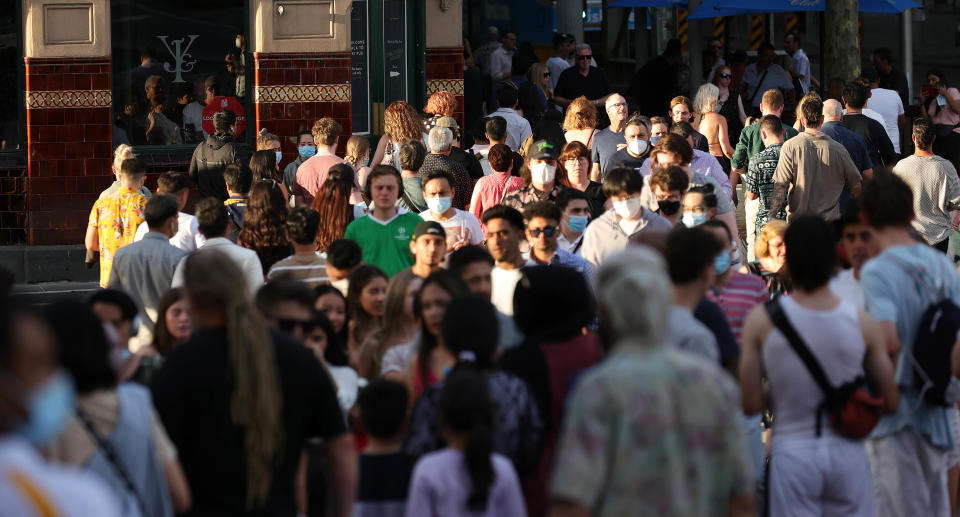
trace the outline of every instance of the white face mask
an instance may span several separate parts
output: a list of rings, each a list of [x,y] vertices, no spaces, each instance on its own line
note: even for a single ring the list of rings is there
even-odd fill
[[[543,185],[550,183],[554,180],[555,176],[556,166],[542,162],[540,163],[533,163],[530,165],[531,175],[533,182]]]
[[[625,200],[615,201],[613,203],[613,207],[615,211],[621,218],[630,219],[637,215],[637,214],[641,209],[641,198],[637,196]]]
[[[629,152],[634,155],[638,156],[643,154],[647,149],[647,142],[642,139],[636,139],[631,141],[627,144]]]
[[[241,48],[241,40],[239,36],[235,38],[235,44],[236,48]]]

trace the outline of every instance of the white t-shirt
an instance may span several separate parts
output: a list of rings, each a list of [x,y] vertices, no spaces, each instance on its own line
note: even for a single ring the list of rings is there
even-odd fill
[[[178,214],[178,232],[169,240],[170,244],[189,253],[196,250],[202,246],[206,239],[199,231],[197,218],[193,215],[180,212]],[[149,231],[149,227],[145,221],[138,226],[134,241],[140,241]]]
[[[520,268],[508,270],[495,266],[491,272],[492,288],[491,303],[501,312],[509,316],[513,316],[513,300],[515,288],[522,275]],[[536,263],[528,259],[523,266],[535,266]]]
[[[455,209],[457,214],[446,220],[437,220],[430,210],[425,211],[420,213],[421,218],[427,221],[434,221],[440,223],[444,228],[447,234],[448,251],[452,250],[451,246],[463,235],[469,244],[474,245],[480,244],[484,239],[483,232],[480,224],[476,217],[472,213],[459,209]]]
[[[830,280],[829,286],[834,295],[844,300],[849,301],[854,304],[860,309],[866,309],[865,302],[865,298],[859,281],[855,278],[853,269],[849,268],[840,272]]]
[[[560,75],[562,72],[571,66],[571,64],[562,58],[554,56],[550,58],[545,62],[550,72],[550,88],[555,89]]]
[[[885,129],[893,144],[895,150],[898,154],[901,152],[900,145],[900,133],[898,123],[899,116],[905,113],[902,100],[897,91],[881,88],[876,88],[871,90],[871,96],[867,102],[867,107],[872,110],[877,112],[882,116]]]

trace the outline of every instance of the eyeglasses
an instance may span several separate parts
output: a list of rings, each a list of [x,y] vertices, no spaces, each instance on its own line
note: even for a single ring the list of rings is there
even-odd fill
[[[621,102],[619,103],[612,104],[607,108],[616,108],[625,107],[626,105],[626,103]]]
[[[296,328],[300,327],[305,335],[312,332],[315,327],[315,323],[311,321],[305,321],[293,319],[277,319],[277,325],[279,329],[285,332],[292,333]]]
[[[592,54],[588,55],[578,55],[578,59],[583,60],[589,60],[593,58]]]
[[[721,78],[727,79],[732,77],[732,75],[731,74],[723,73],[718,76]]]
[[[528,229],[528,232],[535,238],[539,238],[542,233],[546,238],[550,238],[554,236],[558,230],[557,227],[549,227],[541,229]]]

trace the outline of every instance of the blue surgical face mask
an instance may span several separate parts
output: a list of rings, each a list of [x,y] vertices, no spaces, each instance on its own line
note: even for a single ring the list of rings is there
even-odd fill
[[[433,212],[439,214],[446,212],[452,205],[451,197],[434,197],[430,198],[425,199],[429,209]]]
[[[730,268],[731,260],[729,254],[726,250],[722,250],[714,259],[714,268],[717,275],[720,275],[726,272]]]
[[[74,408],[75,400],[74,386],[71,379],[64,372],[57,372],[41,386],[32,391],[25,402],[30,417],[16,431],[37,446],[44,446],[59,434],[66,424]]]
[[[656,145],[662,135],[657,135],[659,136],[652,136],[650,140],[650,142],[652,145]]]
[[[705,213],[685,212],[682,216],[681,222],[687,227],[690,228],[700,225],[707,221],[707,216]]]
[[[589,217],[585,215],[580,216],[576,216],[570,215],[568,218],[567,225],[569,229],[573,232],[578,233],[582,233],[585,229],[588,223]]]
[[[276,152],[275,150],[276,158],[276,163],[279,165],[281,163],[282,159],[282,152],[278,150]]]
[[[316,146],[305,145],[298,148],[298,152],[300,157],[305,160],[313,157],[316,153]]]

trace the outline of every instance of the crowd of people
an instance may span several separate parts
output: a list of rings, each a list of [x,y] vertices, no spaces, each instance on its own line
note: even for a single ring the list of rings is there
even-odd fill
[[[166,171],[146,189],[147,167],[128,145],[117,146],[113,168],[117,180],[92,207],[85,242],[89,267],[99,267],[101,289],[86,299],[31,309],[3,296],[0,352],[0,500],[12,515],[295,515],[378,516],[771,515],[946,516],[956,514],[960,474],[960,418],[955,373],[960,372],[960,276],[947,247],[960,219],[960,181],[947,147],[937,147],[955,102],[936,102],[908,128],[911,154],[901,156],[884,124],[867,113],[893,70],[881,51],[876,72],[842,85],[839,100],[808,90],[816,84],[795,34],[786,37],[793,75],[773,63],[773,48],[762,48],[756,63],[728,62],[712,43],[707,82],[692,99],[668,91],[679,48],[673,46],[642,68],[628,96],[613,91],[588,46],[558,33],[553,58],[527,64],[515,31],[490,32],[490,41],[467,58],[494,86],[479,98],[482,117],[457,123],[457,98],[446,90],[431,95],[424,114],[400,100],[384,110],[384,134],[375,145],[356,135],[341,143],[341,124],[325,116],[296,138],[297,160],[281,166],[282,138],[261,130],[252,153],[236,141],[236,115],[226,108],[213,115],[214,133],[198,145],[188,172]],[[186,213],[193,189],[200,199]]]

